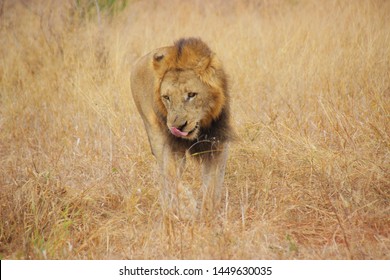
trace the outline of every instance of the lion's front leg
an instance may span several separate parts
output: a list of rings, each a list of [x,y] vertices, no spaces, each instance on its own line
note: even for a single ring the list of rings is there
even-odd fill
[[[228,145],[224,144],[221,152],[210,159],[206,160],[202,163],[202,175],[203,179],[202,188],[203,193],[202,208],[203,213],[211,211],[212,212],[220,205],[226,165],[228,154]]]
[[[163,151],[163,156],[161,164],[162,175],[163,179],[161,191],[161,203],[165,214],[172,215],[180,219],[188,219],[194,216],[196,209],[196,202],[191,192],[182,182],[181,177],[185,167],[185,153],[173,153],[170,148],[166,145]]]

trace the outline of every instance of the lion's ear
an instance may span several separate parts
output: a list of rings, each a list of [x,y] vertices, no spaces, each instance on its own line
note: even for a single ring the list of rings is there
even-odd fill
[[[201,39],[195,38],[188,38],[186,39],[181,39],[175,42],[175,46],[177,54],[177,67],[184,69],[190,69],[194,70],[201,80],[212,87],[217,88],[222,88],[224,83],[220,81],[225,79],[221,63],[215,54],[210,49]]]
[[[194,69],[196,72],[200,72],[207,71],[211,65],[212,60],[214,55],[212,54],[209,56],[200,57],[196,66]]]
[[[153,57],[154,61],[158,63],[159,62],[164,58],[164,54],[159,52],[158,52],[154,54]]]
[[[207,45],[201,40],[197,38],[182,38],[175,43],[177,54],[177,61],[180,68],[188,69],[192,69],[196,71],[202,71],[206,69],[209,65],[213,54]]]
[[[208,59],[204,61],[204,64],[202,64],[202,67],[197,69],[196,72],[202,81],[223,94],[226,84],[226,75],[223,69],[221,61],[219,60],[217,56],[213,53]]]
[[[172,48],[166,47],[167,48],[162,48],[157,50],[153,55],[153,66],[154,70],[158,73],[158,76],[162,77],[172,66],[172,64],[174,61],[173,57],[174,53]]]

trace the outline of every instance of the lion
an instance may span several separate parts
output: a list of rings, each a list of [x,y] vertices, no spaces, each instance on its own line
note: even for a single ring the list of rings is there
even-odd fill
[[[183,172],[186,159],[186,155],[197,160],[202,169],[202,186],[203,196],[201,210],[211,210],[220,203],[227,159],[229,142],[234,138],[230,118],[230,110],[227,77],[218,58],[202,40],[197,38],[182,38],[170,46],[157,49],[139,59],[133,67],[131,75],[131,89],[134,101],[144,124],[152,152],[158,162],[163,178],[163,186],[162,195],[163,205],[177,209],[179,203],[187,210],[193,208],[199,209],[190,192],[181,185],[180,179]]]

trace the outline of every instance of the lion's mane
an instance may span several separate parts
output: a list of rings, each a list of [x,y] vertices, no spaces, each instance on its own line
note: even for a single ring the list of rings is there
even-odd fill
[[[201,123],[199,137],[195,140],[190,141],[176,137],[167,131],[167,138],[173,151],[186,149],[191,154],[203,157],[208,157],[219,150],[220,145],[234,138],[234,134],[230,125],[230,115],[229,98],[227,77],[218,58],[215,55],[202,40],[195,38],[188,38],[177,40],[172,48],[165,48],[155,53],[153,57],[153,67],[157,76],[155,84],[155,111],[161,122],[165,126],[167,115],[167,110],[161,100],[160,93],[160,87],[166,73],[172,70],[185,70],[189,69],[193,70],[201,81],[209,87],[210,97],[214,105],[211,111]]]

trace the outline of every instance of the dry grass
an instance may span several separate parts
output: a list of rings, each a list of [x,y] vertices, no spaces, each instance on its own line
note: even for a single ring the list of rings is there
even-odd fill
[[[390,259],[390,155],[389,151],[390,67],[390,2],[377,0],[282,1],[182,1],[133,1],[122,11],[111,17],[102,9],[100,24],[92,9],[87,17],[70,1],[2,1],[0,7],[0,259],[321,259]],[[217,52],[230,76],[234,121],[240,140],[232,146],[227,168],[225,202],[218,216],[207,221],[177,222],[167,229],[164,225],[156,188],[158,176],[142,124],[132,100],[129,83],[130,67],[135,58],[157,47],[170,44],[180,36],[200,36]],[[189,164],[185,180],[196,192],[200,183],[195,165]]]

